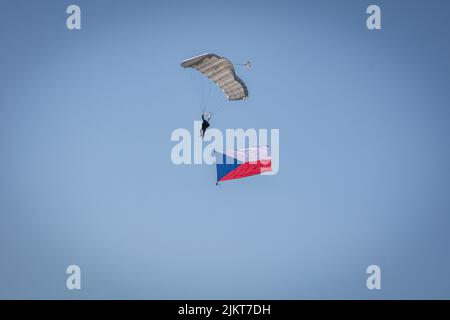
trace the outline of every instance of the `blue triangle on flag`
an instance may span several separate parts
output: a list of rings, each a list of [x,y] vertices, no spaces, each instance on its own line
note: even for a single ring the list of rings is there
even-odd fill
[[[216,153],[216,161],[217,177],[217,181],[219,181],[230,172],[234,170],[242,164],[242,162],[234,158],[227,156],[228,155],[218,153],[217,155]]]

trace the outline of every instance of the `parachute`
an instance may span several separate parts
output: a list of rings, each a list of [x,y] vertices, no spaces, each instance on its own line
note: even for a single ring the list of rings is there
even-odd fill
[[[183,61],[180,65],[184,68],[190,68],[199,72],[210,80],[220,88],[228,101],[236,101],[248,99],[248,90],[246,84],[236,75],[234,66],[227,58],[211,53],[207,53]],[[202,101],[204,111],[205,113],[207,107],[205,101]],[[249,69],[252,63],[248,62],[244,65]],[[217,101],[212,102],[217,104]]]
[[[250,70],[252,62],[248,61],[244,64],[233,64],[227,58],[211,53],[206,53],[183,61],[180,66],[186,69],[191,69],[191,79],[194,85],[199,80],[203,81],[202,85],[198,86],[195,91],[203,91],[200,102],[202,109],[202,118],[205,122],[204,116],[206,115],[207,121],[224,105],[225,101],[221,101],[217,109],[211,112],[206,110],[213,105],[218,104],[217,98],[224,99],[229,102],[242,101],[247,99],[249,95],[247,85],[236,75],[235,66],[243,66]],[[269,146],[258,146],[241,149],[220,151],[215,151],[216,157],[216,172],[217,174],[216,185],[223,181],[234,180],[261,174],[272,171],[272,165]],[[207,97],[217,99],[213,103],[205,101]],[[202,87],[208,86],[208,94]],[[221,90],[216,90],[218,86]]]
[[[248,90],[244,82],[236,75],[233,64],[226,58],[213,54],[205,54],[185,60],[180,64],[184,68],[193,68],[200,72],[219,86],[226,96],[228,100],[245,100],[248,96]]]

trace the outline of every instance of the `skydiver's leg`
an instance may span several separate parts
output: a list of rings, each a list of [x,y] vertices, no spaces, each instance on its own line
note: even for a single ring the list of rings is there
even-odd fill
[[[204,123],[203,125],[202,123],[201,133],[201,137],[203,138],[205,134],[206,130],[208,127],[208,125]]]

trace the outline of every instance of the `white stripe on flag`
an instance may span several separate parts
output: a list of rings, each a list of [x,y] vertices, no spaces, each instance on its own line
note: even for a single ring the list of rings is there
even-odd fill
[[[229,157],[231,157],[237,159],[242,162],[248,162],[255,163],[259,160],[269,160],[270,158],[270,147],[268,146],[260,146],[258,147],[254,147],[243,149],[232,150],[228,150],[224,153]]]

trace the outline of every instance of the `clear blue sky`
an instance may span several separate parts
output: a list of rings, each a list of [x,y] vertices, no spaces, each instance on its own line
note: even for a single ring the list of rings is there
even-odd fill
[[[237,299],[364,298],[450,298],[450,232],[450,124],[450,60],[450,3],[446,1],[131,1],[0,1],[0,298],[62,298]],[[217,128],[280,128],[280,170],[277,176],[251,178],[214,187],[215,168],[208,166],[174,166],[170,159],[170,133],[177,128],[190,128],[199,115],[198,101],[179,61],[204,52],[218,53],[238,62],[253,61],[252,71],[240,70],[252,96],[245,104],[222,110],[212,124]],[[82,268],[82,291],[75,292],[65,289],[66,267],[74,263]],[[82,31],[67,31],[65,8],[74,2],[82,8]],[[367,5],[378,4],[382,10],[382,31],[371,32],[365,27]],[[369,291],[365,286],[367,265],[382,267],[382,291]]]

